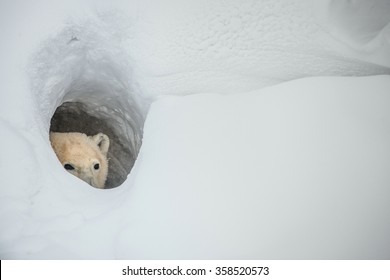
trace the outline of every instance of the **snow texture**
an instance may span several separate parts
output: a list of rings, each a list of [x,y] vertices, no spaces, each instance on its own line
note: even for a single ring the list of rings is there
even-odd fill
[[[390,7],[386,0],[365,1],[253,0],[180,1],[176,0],[118,1],[17,1],[0,2],[0,95],[0,128],[2,132],[0,166],[0,258],[5,259],[389,259],[390,167],[390,17]],[[135,165],[125,181],[117,188],[102,190],[95,189],[65,171],[50,146],[48,134],[53,113],[63,102],[77,102],[85,106],[83,110],[112,129],[114,137],[126,150],[116,149],[111,156],[119,168]],[[99,125],[91,124],[91,129],[98,129]]]

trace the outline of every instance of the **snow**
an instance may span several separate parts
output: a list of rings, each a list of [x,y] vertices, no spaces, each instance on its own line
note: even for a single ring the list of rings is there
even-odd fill
[[[315,1],[173,1],[119,1],[101,1],[2,1],[0,5],[0,68],[1,82],[0,127],[2,131],[0,166],[0,255],[2,259],[360,259],[389,259],[390,171],[390,114],[388,110],[390,103],[389,7],[386,1]],[[127,180],[115,189],[97,190],[63,170],[50,146],[48,135],[51,117],[58,106],[65,101],[83,102],[88,108],[88,112],[112,126],[119,140],[123,141],[134,156],[139,153]]]

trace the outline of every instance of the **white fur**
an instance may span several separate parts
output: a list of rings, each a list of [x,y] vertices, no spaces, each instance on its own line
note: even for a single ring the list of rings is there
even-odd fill
[[[104,188],[107,177],[108,169],[108,165],[107,154],[109,146],[109,137],[101,132],[93,136],[87,136],[86,134],[73,132],[71,133],[66,133],[50,132],[50,138],[51,144],[59,160],[67,171],[83,180],[94,187],[99,188]]]

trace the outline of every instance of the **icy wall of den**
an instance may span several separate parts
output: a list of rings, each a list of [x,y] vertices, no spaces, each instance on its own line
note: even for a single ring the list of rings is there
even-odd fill
[[[5,259],[70,258],[83,259],[150,258],[389,258],[389,229],[384,221],[388,220],[389,206],[389,103],[389,8],[385,1],[328,1],[270,0],[222,1],[134,0],[125,1],[1,1],[0,6],[0,78],[0,122],[2,155],[0,159],[0,256]],[[103,191],[94,189],[64,171],[50,147],[48,136],[51,116],[60,104],[67,101],[87,103],[89,112],[111,126],[134,156],[143,145],[132,172],[119,188]],[[272,85],[299,78],[317,76],[367,76],[384,75],[376,77],[307,79],[267,88]],[[145,132],[142,136],[145,117]]]

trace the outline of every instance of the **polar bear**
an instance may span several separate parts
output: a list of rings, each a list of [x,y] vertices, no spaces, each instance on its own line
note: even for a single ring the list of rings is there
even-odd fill
[[[107,177],[108,165],[107,154],[109,146],[109,137],[101,132],[93,136],[88,136],[83,133],[73,132],[69,133],[51,132],[50,135],[50,139],[52,147],[61,163],[66,170],[96,188],[104,189]]]

